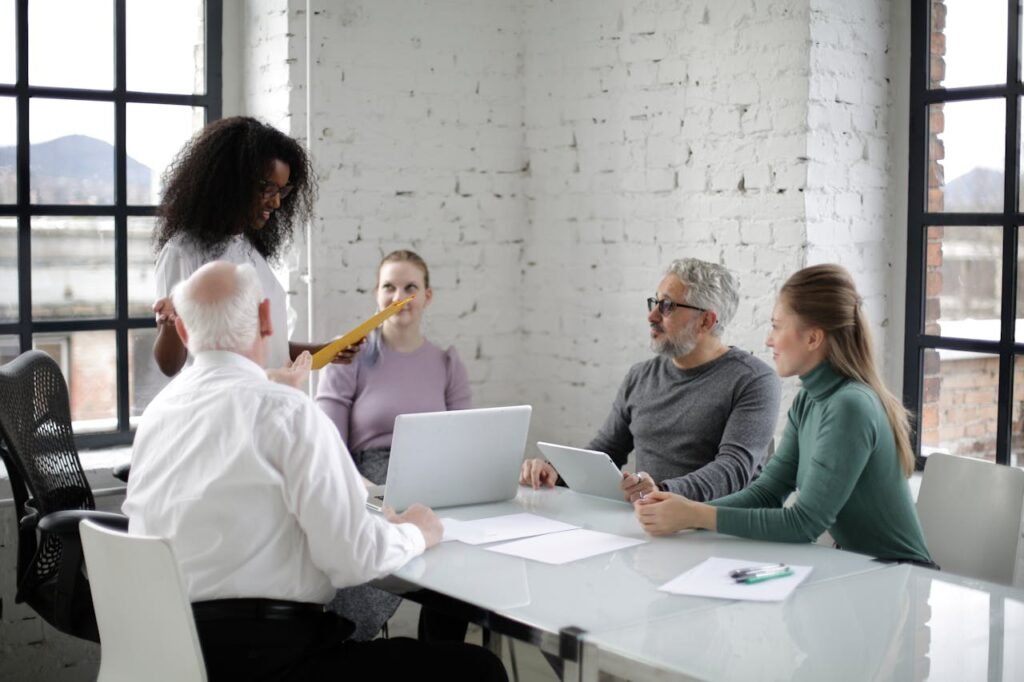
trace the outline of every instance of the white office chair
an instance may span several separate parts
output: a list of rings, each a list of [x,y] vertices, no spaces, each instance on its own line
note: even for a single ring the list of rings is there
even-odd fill
[[[1005,584],[1012,584],[1021,532],[1021,520],[1024,503],[1024,471],[1017,468],[941,453],[928,456],[917,502],[917,509],[932,558],[944,571]]]
[[[84,520],[79,527],[101,642],[101,660],[98,682],[146,681],[151,682],[192,681],[205,682],[207,677],[190,602],[187,598],[177,562],[167,541],[160,538],[132,536]]]

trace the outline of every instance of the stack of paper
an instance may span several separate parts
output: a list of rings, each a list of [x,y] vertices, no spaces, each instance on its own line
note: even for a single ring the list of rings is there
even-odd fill
[[[800,583],[810,574],[813,567],[790,565],[793,574],[751,584],[737,583],[730,575],[730,571],[754,566],[773,563],[769,561],[762,562],[745,559],[733,559],[712,557],[661,586],[660,590],[676,594],[738,600],[767,601],[784,601]]]
[[[565,531],[579,528],[580,527],[528,513],[518,513],[509,515],[466,521],[459,521],[449,518],[441,518],[444,529],[443,541],[455,540],[472,545],[506,541],[515,539]]]
[[[621,536],[584,529],[577,529],[556,534],[530,538],[485,548],[489,551],[515,556],[551,564],[561,564],[645,543],[646,540]]]

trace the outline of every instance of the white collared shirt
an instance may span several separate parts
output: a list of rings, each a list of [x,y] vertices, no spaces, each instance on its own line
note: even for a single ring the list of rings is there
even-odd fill
[[[412,524],[392,524],[366,510],[366,489],[335,427],[303,392],[269,381],[259,366],[241,355],[222,351],[203,352],[153,400],[142,416],[133,446],[130,477],[123,511],[130,518],[129,533],[169,538],[181,568],[190,600],[255,597],[323,603],[332,597],[335,588],[359,584],[391,572],[425,550],[424,535]]]

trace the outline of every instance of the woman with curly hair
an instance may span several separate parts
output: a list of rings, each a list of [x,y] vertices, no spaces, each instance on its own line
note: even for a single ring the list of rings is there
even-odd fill
[[[184,280],[204,263],[215,260],[252,264],[256,268],[266,296],[270,301],[272,327],[267,359],[268,375],[296,384],[304,381],[310,363],[307,355],[294,368],[292,364],[304,351],[317,352],[323,345],[288,342],[288,312],[286,294],[267,263],[277,260],[290,242],[296,225],[309,218],[316,195],[316,182],[307,153],[293,138],[251,117],[231,117],[209,123],[183,148],[165,175],[165,192],[160,206],[154,239],[158,253],[155,273],[159,299],[153,305],[159,331],[154,346],[154,357],[164,375],[174,376],[187,362],[188,352],[174,328],[175,312],[169,296],[174,285]],[[356,349],[346,349],[335,360],[347,364]]]

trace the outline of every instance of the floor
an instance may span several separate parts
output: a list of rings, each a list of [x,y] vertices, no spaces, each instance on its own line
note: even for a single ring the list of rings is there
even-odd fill
[[[505,643],[502,657],[509,675],[509,680],[514,680],[509,649],[511,645],[514,649],[519,682],[558,682],[558,678],[538,649],[533,646],[520,641],[513,642],[508,638],[504,638]],[[401,636],[416,637],[416,632],[419,610],[419,606],[411,601],[405,600],[389,622],[388,627],[390,637]],[[471,624],[466,641],[481,644],[481,628]]]

